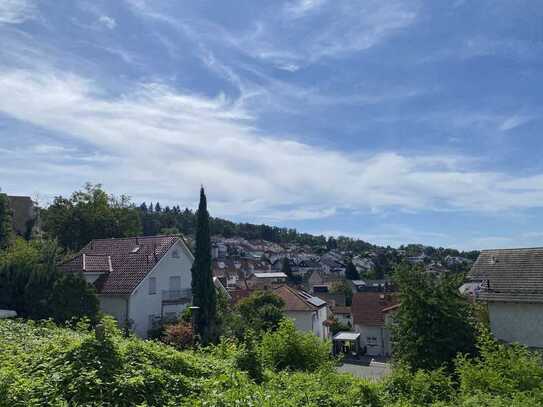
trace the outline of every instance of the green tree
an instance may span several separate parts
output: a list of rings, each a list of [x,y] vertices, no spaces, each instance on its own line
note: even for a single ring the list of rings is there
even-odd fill
[[[0,250],[6,249],[12,241],[14,236],[12,226],[12,212],[10,208],[8,198],[6,194],[0,193]]]
[[[436,277],[425,272],[419,267],[412,267],[406,264],[402,264],[395,270],[395,282],[399,290],[400,308],[394,319],[393,332],[393,348],[395,357],[398,361],[406,363],[412,370],[423,369],[435,369],[443,366],[450,369],[453,361],[457,354],[474,354],[476,339],[474,321],[470,306],[458,291],[459,281],[458,277]]]
[[[197,215],[197,226],[195,248],[195,259],[191,270],[192,274],[193,305],[200,307],[195,318],[195,322],[196,334],[200,336],[203,344],[208,344],[217,340],[217,328],[216,324],[217,316],[217,301],[215,288],[212,276],[211,242],[209,228],[209,214],[207,210],[207,202],[203,186],[200,191],[200,198],[199,207]]]
[[[347,264],[345,275],[348,280],[357,280],[360,278],[358,270],[357,271],[356,267],[352,261],[350,260]]]
[[[239,302],[236,308],[240,315],[243,326],[243,333],[250,329],[262,333],[268,331],[276,330],[280,322],[285,316],[283,309],[285,304],[282,299],[271,292],[267,291],[257,291]]]
[[[0,257],[0,308],[15,310],[21,316],[32,319],[42,319],[51,318],[58,322],[64,322],[73,318],[90,317],[93,321],[97,318],[99,307],[98,301],[93,287],[89,285],[81,275],[61,272],[56,266],[58,255],[58,246],[53,242],[28,242],[21,238]]]
[[[98,185],[86,184],[83,190],[74,192],[70,198],[56,197],[52,205],[43,212],[43,229],[50,238],[56,238],[63,247],[76,251],[80,249],[92,239],[118,237],[126,237],[138,235],[142,231],[139,211],[130,202],[129,198],[123,195],[119,198],[108,194]]]

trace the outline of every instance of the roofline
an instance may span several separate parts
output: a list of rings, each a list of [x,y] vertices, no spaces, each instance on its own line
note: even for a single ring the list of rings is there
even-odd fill
[[[143,235],[139,236],[121,237],[101,238],[92,239],[84,246],[87,246],[90,242],[95,241],[102,241],[121,240],[142,239],[150,238],[169,237],[173,237],[178,238],[184,240],[184,236],[182,235],[170,234],[160,234],[158,235],[151,235],[147,236]]]
[[[483,249],[479,251],[480,253],[487,252],[506,251],[526,250],[534,250],[538,249],[539,250],[543,250],[543,247],[539,246],[540,247],[522,247],[512,248],[492,249]]]
[[[189,254],[189,258],[193,261],[194,261],[194,256],[193,258],[192,254],[181,239],[177,239],[160,258],[150,270],[145,274],[141,280],[135,287],[128,296],[131,297],[139,288],[150,274],[154,272],[154,271],[167,256],[168,254],[177,243],[180,243],[182,248],[185,247],[185,248]],[[164,235],[167,236],[174,236],[172,235]]]

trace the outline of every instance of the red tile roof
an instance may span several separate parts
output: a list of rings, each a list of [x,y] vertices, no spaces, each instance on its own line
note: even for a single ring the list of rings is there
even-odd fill
[[[283,299],[285,305],[283,309],[286,311],[314,311],[327,303],[316,297],[311,295],[304,291],[294,289],[286,285],[283,285],[273,290],[274,294]]]
[[[142,237],[102,239],[93,240],[82,249],[80,253],[62,265],[61,269],[67,272],[105,272],[94,283],[99,294],[118,295],[130,295],[137,286],[175,243],[182,240],[177,236],[146,236]]]
[[[351,308],[354,324],[368,326],[383,326],[385,323],[385,316],[386,310],[400,303],[395,295],[371,292],[363,292],[361,293],[355,293],[353,296]]]

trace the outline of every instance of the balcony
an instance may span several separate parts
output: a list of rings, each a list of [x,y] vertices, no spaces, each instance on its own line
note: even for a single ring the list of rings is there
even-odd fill
[[[186,303],[191,301],[192,297],[192,289],[184,289],[182,290],[162,290],[162,302],[167,303]]]

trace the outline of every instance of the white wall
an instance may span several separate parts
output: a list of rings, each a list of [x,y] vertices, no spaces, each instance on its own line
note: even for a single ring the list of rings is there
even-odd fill
[[[367,347],[367,354],[372,356],[376,356],[385,355],[386,350],[390,348],[390,344],[385,344],[384,342],[386,338],[384,334],[384,328],[379,326],[365,326],[356,324],[354,328],[356,332],[360,333],[360,344]],[[375,344],[369,344],[367,337],[375,337],[376,339]]]
[[[299,331],[313,332],[313,311],[288,311],[286,313],[287,317],[293,319],[296,327]]]
[[[146,337],[149,329],[149,315],[155,315],[158,319],[164,312],[180,312],[189,304],[181,304],[169,305],[163,309],[162,306],[162,290],[169,290],[169,280],[170,276],[181,276],[181,289],[191,289],[191,277],[192,257],[179,241],[173,246],[169,250],[161,259],[152,271],[147,275],[139,286],[135,289],[130,298],[129,317],[132,321],[132,327],[135,333],[141,337]],[[156,277],[156,294],[149,295],[149,277]],[[172,257],[176,250],[178,258]]]
[[[100,310],[106,314],[114,317],[118,322],[120,327],[125,327],[127,305],[127,301],[128,297],[98,295],[100,306]]]
[[[491,330],[495,338],[509,343],[516,342],[532,347],[543,348],[543,304],[515,303],[489,303],[488,306]]]
[[[314,326],[313,330],[316,335],[322,339],[324,339],[328,338],[328,327],[324,326],[323,323],[327,320],[328,316],[328,310],[327,306],[322,306],[324,307],[319,308],[316,314],[317,316]]]
[[[327,307],[322,307],[317,311],[290,311],[286,312],[287,317],[293,319],[296,327],[299,331],[311,332],[323,340],[329,337],[328,327],[323,326],[323,322],[327,319],[328,313]]]

